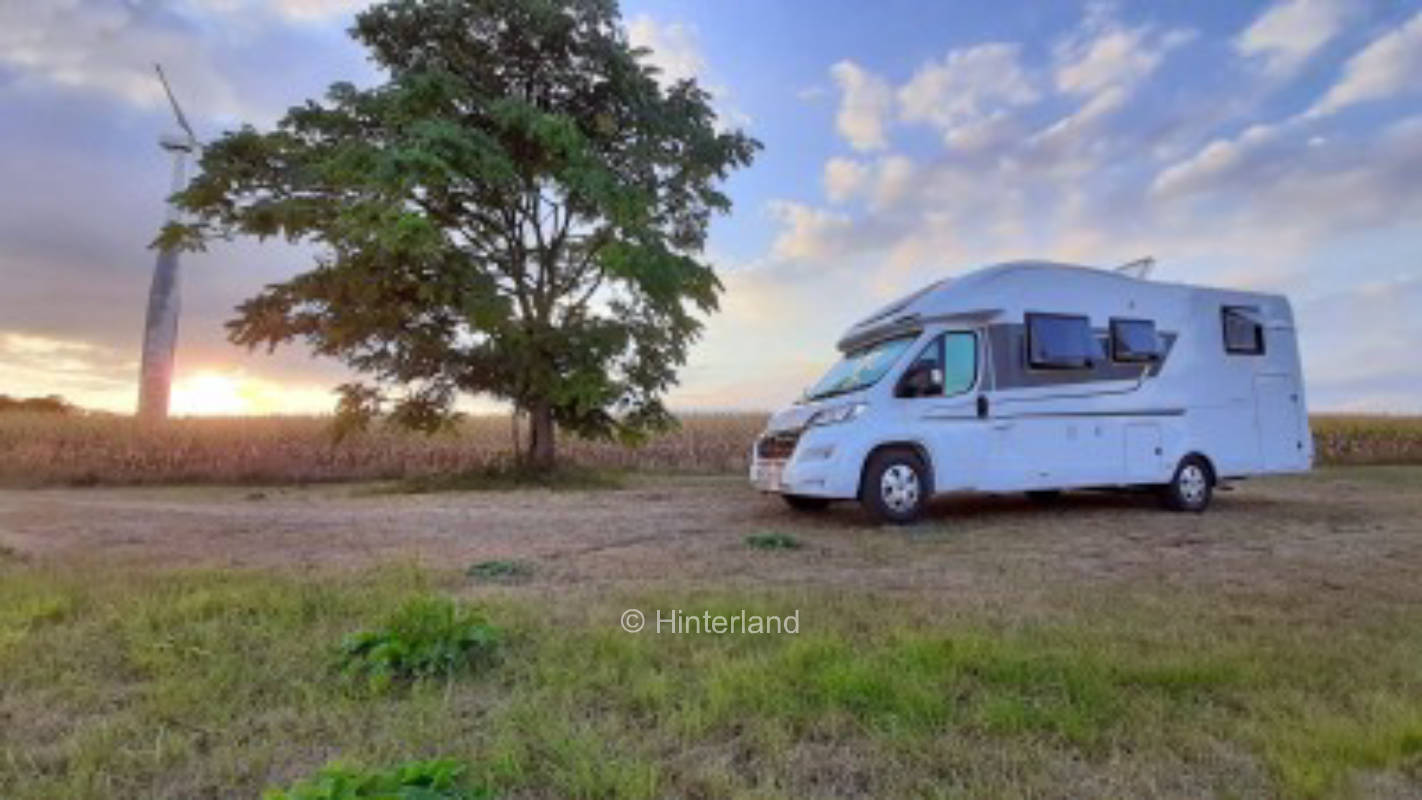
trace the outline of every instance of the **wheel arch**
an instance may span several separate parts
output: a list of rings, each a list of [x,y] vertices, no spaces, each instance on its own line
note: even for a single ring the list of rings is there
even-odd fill
[[[931,496],[935,490],[935,469],[931,454],[926,446],[920,441],[908,439],[886,441],[878,443],[868,450],[861,461],[859,475],[856,484],[856,491],[862,488],[865,474],[871,461],[880,453],[892,450],[908,450],[921,459],[925,466],[928,485],[926,494]]]
[[[1175,468],[1179,470],[1179,464],[1183,463],[1186,459],[1193,457],[1200,459],[1204,464],[1207,470],[1211,485],[1218,485],[1219,481],[1219,476],[1218,471],[1212,459],[1206,454],[1199,450],[1191,450],[1182,455]]]

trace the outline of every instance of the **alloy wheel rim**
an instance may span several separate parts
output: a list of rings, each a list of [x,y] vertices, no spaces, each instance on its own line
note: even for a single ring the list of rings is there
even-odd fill
[[[1180,491],[1183,498],[1191,504],[1196,504],[1202,501],[1208,485],[1207,479],[1202,469],[1198,465],[1190,464],[1182,468],[1179,480]]]
[[[920,483],[917,473],[906,464],[895,464],[886,469],[881,478],[881,496],[886,506],[897,513],[903,513],[912,509],[917,505],[920,495]]]

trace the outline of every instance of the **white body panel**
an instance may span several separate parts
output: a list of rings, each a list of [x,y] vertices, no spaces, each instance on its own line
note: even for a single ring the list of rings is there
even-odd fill
[[[895,336],[917,336],[876,383],[853,392],[796,404],[773,415],[752,453],[751,480],[761,490],[829,498],[857,498],[866,458],[880,446],[908,446],[917,449],[930,465],[936,491],[1010,491],[1167,483],[1184,455],[1204,455],[1218,479],[1310,469],[1313,456],[1291,309],[1283,296],[1152,282],[1094,268],[1026,261],[986,268],[913,294],[850,329],[839,344],[845,352]],[[1024,342],[1026,316],[1035,313],[1084,315],[1099,336],[1114,318],[1152,321],[1164,352],[1151,363],[1104,362],[1081,370],[1040,370],[1030,366]],[[948,396],[902,397],[895,394],[900,377],[922,347],[947,331],[975,332],[978,346],[977,380],[968,390]],[[1263,327],[1264,353],[1247,355],[1225,352],[1222,313],[1224,307],[1246,306]],[[847,404],[864,404],[856,417],[846,422],[806,426],[815,412]]]

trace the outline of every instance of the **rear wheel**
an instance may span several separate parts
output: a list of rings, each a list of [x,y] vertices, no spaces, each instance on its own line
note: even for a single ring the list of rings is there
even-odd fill
[[[1213,473],[1208,464],[1201,456],[1189,455],[1181,460],[1170,483],[1160,488],[1160,498],[1163,506],[1171,510],[1197,513],[1204,511],[1211,502],[1214,483]]]
[[[914,522],[921,514],[932,491],[931,477],[923,460],[911,450],[893,449],[874,454],[866,465],[860,492],[860,502],[870,514],[880,521],[895,524],[908,524]]]
[[[786,494],[781,497],[789,507],[799,512],[812,512],[823,511],[829,506],[830,502],[829,498]]]

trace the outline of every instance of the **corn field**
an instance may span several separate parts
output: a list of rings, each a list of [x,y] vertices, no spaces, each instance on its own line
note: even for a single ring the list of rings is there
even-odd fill
[[[269,484],[396,479],[475,470],[512,457],[512,431],[508,416],[470,416],[448,431],[427,435],[376,425],[369,430],[334,442],[328,417],[269,417],[181,418],[156,427],[119,415],[0,414],[0,484],[13,486],[175,483],[258,483]],[[607,441],[586,441],[564,434],[557,441],[561,463],[602,469],[695,472],[725,472],[745,469],[750,446],[766,419],[762,414],[695,414],[684,417],[682,426],[635,447]]]
[[[509,457],[512,437],[508,416],[469,417],[449,431],[429,436],[380,427],[333,442],[328,417],[186,418],[155,427],[118,415],[0,414],[0,484],[11,486],[157,484],[166,483],[290,483],[397,479],[478,469]],[[633,448],[613,442],[588,442],[566,435],[559,438],[559,456],[566,464],[604,469],[714,473],[744,471],[750,445],[765,422],[765,414],[684,414],[681,427]],[[1320,416],[1312,418],[1318,464],[1422,463],[1422,417],[1354,416]]]
[[[1359,415],[1314,415],[1310,420],[1315,443],[1316,463],[1342,465],[1381,464],[1422,464],[1422,417],[1413,416]]]

